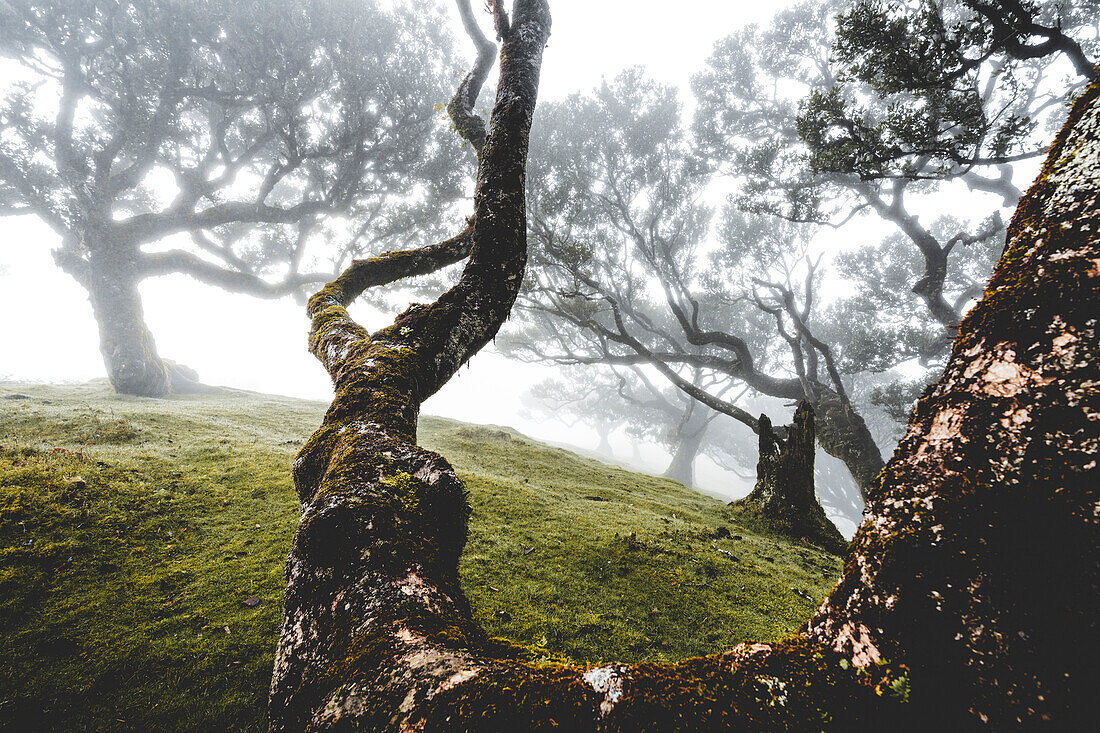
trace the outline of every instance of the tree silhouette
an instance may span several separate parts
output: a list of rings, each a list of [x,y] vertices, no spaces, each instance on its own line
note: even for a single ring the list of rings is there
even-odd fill
[[[440,201],[456,196],[456,149],[435,107],[447,99],[444,71],[450,66],[449,48],[432,13],[402,5],[386,12],[375,2],[170,2],[162,0],[13,0],[0,4],[0,54],[16,62],[0,105],[0,215],[31,214],[49,225],[62,241],[54,253],[57,264],[87,290],[99,326],[101,349],[112,385],[124,394],[157,395],[193,388],[195,375],[160,358],[144,318],[138,284],[148,278],[177,272],[230,291],[272,298],[328,281],[349,257],[427,226]]]

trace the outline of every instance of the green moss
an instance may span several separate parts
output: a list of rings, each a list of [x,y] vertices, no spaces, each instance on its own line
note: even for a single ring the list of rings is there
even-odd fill
[[[380,483],[392,491],[392,495],[401,505],[402,511],[409,513],[416,512],[420,501],[419,491],[422,483],[406,472],[398,472],[383,477]]]
[[[299,514],[288,470],[296,453],[320,422],[324,405],[241,392],[150,400],[117,396],[103,383],[67,387],[1,385],[0,392],[24,392],[32,399],[6,402],[0,419],[0,663],[0,726],[13,730],[264,730],[266,695],[281,615],[283,564]],[[428,417],[420,422],[421,441],[451,459],[466,485],[473,514],[459,573],[476,616],[500,649],[544,665],[559,661],[665,661],[720,651],[748,638],[779,639],[806,619],[840,571],[836,557],[761,535],[730,522],[726,506],[670,481],[623,471],[535,442],[506,429],[486,428]],[[417,478],[391,470],[385,480],[403,502],[423,502]],[[124,425],[135,437],[104,441],[102,426]],[[716,537],[720,526],[741,539]]]

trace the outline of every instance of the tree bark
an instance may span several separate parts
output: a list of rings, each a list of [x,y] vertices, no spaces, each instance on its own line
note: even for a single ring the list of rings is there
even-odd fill
[[[828,454],[844,462],[860,490],[861,498],[866,502],[868,495],[878,483],[880,473],[885,465],[881,452],[863,418],[850,404],[846,404],[836,392],[821,385],[815,385],[815,399],[812,404],[816,418],[816,430],[818,443]]]
[[[138,285],[139,279],[136,263],[137,252],[130,252],[124,247],[90,246],[88,274],[86,285],[99,329],[101,351],[111,384],[121,394],[155,397],[166,396],[171,390],[172,384],[168,367],[158,355],[153,337],[145,323]]]
[[[475,626],[456,571],[467,529],[463,487],[444,458],[414,445],[418,405],[491,336],[507,314],[524,268],[523,156],[549,17],[544,1],[516,0],[514,22],[506,31],[498,96],[479,173],[472,257],[459,283],[433,305],[406,311],[393,326],[370,336],[350,320],[343,306],[363,288],[339,280],[314,297],[312,346],[336,381],[337,395],[322,425],[295,461],[294,476],[304,511],[287,564],[287,590],[271,695],[272,730],[517,731],[734,730],[1078,730],[1095,719],[1095,598],[1100,577],[1096,511],[1100,490],[1096,467],[1100,405],[1095,305],[1100,295],[1100,106],[1096,84],[1077,102],[1043,170],[1014,217],[1006,249],[983,300],[964,318],[944,376],[920,401],[898,450],[869,497],[866,519],[854,538],[840,583],[798,634],[778,643],[741,645],[731,651],[669,665],[605,664],[594,668],[524,662]]]
[[[842,554],[848,544],[827,516],[816,498],[814,487],[815,433],[813,408],[802,400],[783,440],[776,435],[767,416],[762,414],[759,420],[759,454],[756,485],[748,497],[730,504],[763,525],[766,529],[797,539],[805,539],[835,554]]]
[[[674,454],[667,469],[662,475],[678,482],[689,488],[694,487],[695,481],[694,465],[704,439],[708,423],[701,425],[683,424],[679,426]]]

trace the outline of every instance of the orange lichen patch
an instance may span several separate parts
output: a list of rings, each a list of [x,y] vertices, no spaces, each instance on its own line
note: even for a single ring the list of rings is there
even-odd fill
[[[983,392],[996,397],[1009,398],[1026,389],[1045,386],[1053,381],[1053,377],[1045,377],[1038,371],[1018,362],[1015,349],[1007,343],[1002,342],[988,348],[983,341],[965,352],[965,356],[976,356],[965,368],[962,376],[967,379],[978,377]]]
[[[933,418],[932,425],[925,434],[925,438],[928,443],[934,443],[944,441],[953,441],[957,439],[965,441],[965,437],[961,436],[959,430],[963,420],[962,412],[952,407],[941,411]],[[933,446],[922,446],[922,451],[931,450]]]
[[[834,650],[849,657],[853,666],[859,668],[868,667],[879,662],[882,658],[871,637],[870,630],[863,624],[846,623],[842,626],[837,635],[833,646]]]

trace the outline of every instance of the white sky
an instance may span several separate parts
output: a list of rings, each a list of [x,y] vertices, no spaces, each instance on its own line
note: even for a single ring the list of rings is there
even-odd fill
[[[327,400],[331,393],[326,373],[305,350],[306,319],[303,308],[288,298],[274,302],[230,295],[179,275],[148,280],[142,286],[146,317],[162,355],[180,360],[198,370],[204,381],[254,390]],[[667,2],[616,0],[552,0],[553,31],[543,68],[540,99],[559,98],[577,90],[586,91],[631,65],[645,65],[656,79],[685,87],[691,74],[700,68],[714,41],[749,21],[765,22],[784,3],[701,0],[679,2],[671,13]],[[43,381],[72,381],[104,376],[95,325],[85,291],[55,267],[49,251],[59,243],[54,233],[33,218],[0,219],[0,356],[0,378]],[[492,354],[481,354],[426,406],[426,411],[476,421],[518,425],[518,394],[552,371],[510,362]],[[453,17],[456,39],[464,40],[452,2],[444,2]]]
[[[691,98],[687,82],[700,69],[714,42],[747,23],[764,23],[788,2],[733,2],[729,0],[681,0],[675,3],[653,0],[551,0],[553,32],[545,57],[539,99],[558,99],[575,91],[587,91],[626,68],[643,64],[654,79],[681,87],[683,100]],[[227,294],[178,275],[147,280],[142,287],[146,316],[161,354],[195,368],[206,383],[328,401],[332,394],[326,373],[305,349],[308,324],[303,307],[290,299],[267,301]],[[55,234],[34,219],[0,219],[0,379],[39,381],[79,381],[104,376],[95,324],[85,291],[54,266],[49,251],[58,244]],[[520,416],[520,395],[533,383],[553,374],[552,368],[513,363],[487,349],[425,405],[425,412],[476,422],[509,425],[536,437],[594,447],[596,434],[551,423],[534,424]],[[740,495],[750,487],[701,466],[700,482],[711,490]],[[383,316],[361,313],[369,329],[384,325]],[[625,439],[612,442],[620,456],[631,453]],[[448,2],[457,38],[463,38],[452,3]]]

